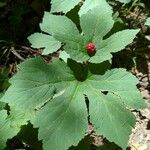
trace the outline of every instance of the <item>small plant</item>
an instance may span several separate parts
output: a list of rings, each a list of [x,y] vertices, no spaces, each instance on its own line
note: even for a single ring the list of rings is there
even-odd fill
[[[110,61],[112,57],[112,54],[121,50],[130,43],[132,42],[139,30],[126,30],[118,32],[106,38],[106,35],[110,32],[114,22],[112,18],[112,10],[110,6],[105,4],[106,5],[100,5],[85,10],[85,5],[82,6],[79,13],[80,19],[80,24],[82,31],[80,32],[72,21],[65,16],[54,15],[50,13],[46,12],[44,16],[43,21],[40,25],[42,33],[35,33],[28,38],[32,45],[32,47],[39,48],[45,48],[43,54],[51,53],[61,48],[69,55],[67,63],[62,60],[57,59],[48,64],[41,58],[35,58],[29,59],[22,63],[18,67],[19,69],[17,74],[10,79],[11,85],[1,100],[10,106],[10,115],[8,116],[5,110],[1,111],[0,130],[1,135],[0,146],[4,147],[7,139],[12,137],[18,133],[21,126],[26,124],[30,121],[34,127],[39,129],[38,139],[42,141],[44,150],[65,150],[74,145],[75,147],[86,134],[88,129],[88,124],[90,121],[93,125],[97,134],[106,137],[109,141],[114,142],[123,149],[126,149],[130,133],[135,124],[135,116],[128,110],[131,108],[137,109],[146,107],[141,95],[136,86],[138,83],[138,79],[124,69],[114,69],[110,70]]]

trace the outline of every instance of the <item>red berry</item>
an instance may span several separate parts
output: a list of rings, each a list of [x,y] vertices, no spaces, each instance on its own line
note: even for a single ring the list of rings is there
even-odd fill
[[[94,55],[96,52],[96,46],[92,43],[88,43],[86,46],[87,53],[90,55]]]

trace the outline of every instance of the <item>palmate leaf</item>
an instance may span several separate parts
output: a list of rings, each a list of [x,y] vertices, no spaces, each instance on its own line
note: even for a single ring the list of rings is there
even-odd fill
[[[66,68],[65,64],[58,62],[54,62],[53,65],[46,65],[46,63],[44,63],[42,59],[38,58],[36,59],[30,59],[24,63],[23,63],[19,66],[20,72],[10,80],[12,87],[7,90],[7,94],[1,99],[5,101],[6,102],[10,102],[10,106],[15,106],[15,108],[19,108],[19,110],[24,110],[23,112],[30,118],[31,116],[31,119],[34,112],[34,109],[38,109],[39,108],[47,102],[50,101],[54,94],[56,92],[60,92],[58,90],[61,86],[63,88],[67,85],[66,81],[73,80],[73,76],[68,72],[72,72],[67,68]],[[56,84],[58,86],[57,91],[56,91]],[[66,71],[62,74],[63,70],[65,70]],[[20,102],[20,98],[22,99]],[[24,102],[23,106],[22,102]],[[64,84],[61,83],[64,82]]]
[[[70,69],[66,65],[66,64],[60,61],[57,61],[50,65],[47,65],[39,58],[35,59],[31,59],[21,64],[19,67],[20,72],[15,76],[11,79],[12,86],[8,90],[6,95],[1,99],[5,102],[9,103],[10,106],[14,108],[15,106],[16,112],[23,115],[24,120],[33,122],[33,125],[40,127],[39,132],[39,139],[43,139],[43,146],[45,150],[53,149],[57,148],[61,150],[66,149],[73,144],[77,145],[79,141],[83,138],[87,129],[88,122],[87,117],[86,105],[84,100],[84,96],[80,94],[77,84],[78,83],[75,79]],[[58,94],[65,91],[62,97],[55,97],[51,102],[51,100],[54,94]],[[65,90],[64,88],[69,86],[70,87]],[[42,122],[40,121],[42,116]],[[63,138],[60,137],[63,135]]]
[[[70,42],[81,43],[82,43],[82,38],[77,28],[73,22],[65,16],[61,16],[53,15],[47,12],[45,12],[44,16],[43,21],[40,25],[40,26],[42,30],[43,31],[50,34],[55,35],[53,36],[57,38],[55,39],[57,39],[61,42],[63,42],[69,44]]]
[[[2,101],[8,103],[12,111],[10,112],[12,116],[13,124],[18,122],[20,117],[20,126],[24,124],[29,120],[34,126],[39,128],[39,140],[42,140],[44,150],[49,150],[53,149],[64,150],[73,145],[77,145],[79,141],[83,138],[87,130],[88,122],[88,117],[86,105],[84,97],[86,95],[89,100],[89,105],[90,121],[94,124],[97,134],[103,134],[109,140],[114,142],[124,149],[127,145],[128,138],[135,121],[133,114],[125,107],[136,108],[144,108],[146,105],[136,87],[137,81],[134,76],[121,69],[115,69],[111,71],[107,71],[105,75],[93,75],[89,74],[88,78],[82,82],[76,80],[71,70],[64,62],[57,60],[50,64],[45,64],[41,58],[34,58],[26,61],[19,66],[19,72],[11,80],[11,85],[2,98]],[[107,95],[103,94],[104,91],[109,93]],[[134,100],[136,95],[137,101]],[[132,96],[130,99],[130,93]],[[120,139],[118,138],[120,134]]]
[[[124,107],[120,102],[118,97],[112,94],[109,94],[104,96],[103,94],[99,94],[99,92],[98,90],[93,88],[94,87],[90,87],[91,92],[89,93],[88,91],[87,94],[88,98],[92,101],[90,107],[89,106],[90,114],[90,119],[94,126],[97,134],[101,134],[109,140],[109,141],[114,142],[118,145],[123,149],[126,149],[128,142],[129,136],[131,133],[132,126],[133,128],[135,124],[135,116]],[[93,98],[94,96],[94,100]]]
[[[126,43],[131,43],[133,40],[135,36],[139,31],[138,29],[136,30],[129,29],[131,30],[126,29],[128,30],[124,30],[116,33],[111,36],[107,39],[102,41],[100,46],[99,43],[95,42],[97,46],[97,52],[95,56],[91,57],[90,62],[95,63],[102,62],[111,58],[112,56],[111,52],[112,53],[114,53],[119,51],[125,48],[126,45],[129,45]]]
[[[106,5],[99,5],[82,14],[80,17],[80,24],[82,29],[82,33],[80,34],[77,28],[73,22],[68,18],[65,16],[61,16],[53,15],[49,13],[45,13],[43,20],[43,21],[40,26],[42,31],[46,32],[50,34],[56,39],[61,42],[65,44],[64,49],[70,56],[73,59],[79,62],[88,61],[92,62],[93,63],[100,63],[107,60],[111,59],[112,55],[111,54],[119,51],[125,48],[125,46],[126,46],[132,42],[139,30],[126,30],[116,33],[110,37],[104,40],[104,36],[110,31],[113,26],[114,22],[112,18],[112,10],[110,6]],[[91,42],[96,45],[97,50],[96,54],[92,57],[89,56],[86,51],[86,45]]]
[[[139,91],[135,85],[139,84],[138,83],[138,79],[136,78],[131,74],[124,69],[113,69],[111,70],[106,72],[104,76],[96,76],[94,75],[88,78],[87,82],[91,83],[90,84],[90,86],[92,86],[95,88],[105,92],[108,91],[119,97],[122,102],[127,106],[125,107],[138,109],[140,108],[144,108],[146,106],[143,100],[142,99],[141,95]]]
[[[86,53],[85,49],[84,48],[84,44],[83,46],[84,40],[82,36],[81,36],[77,28],[73,22],[71,20],[64,16],[59,16],[51,15],[50,13],[46,12],[43,19],[43,23],[40,26],[43,31],[51,34],[58,40],[66,44],[64,47],[65,47],[66,52],[72,56],[73,56],[77,59],[81,59],[83,61],[87,60],[89,57]],[[55,25],[54,23],[55,21]]]
[[[53,52],[59,49],[60,47],[60,43],[50,36],[48,38],[48,35],[37,33],[34,34],[28,37],[28,39],[32,45],[30,45],[34,48],[45,48],[43,52],[45,55]],[[67,13],[71,9],[77,5],[80,1],[81,0],[71,0],[73,1],[67,0],[61,0],[63,1],[57,0],[52,0],[51,5],[52,3],[52,8],[51,12],[58,12],[62,11],[65,13]],[[99,5],[104,6],[110,7],[106,1],[104,0],[98,1],[100,0],[86,0],[83,5],[79,12],[79,15],[84,14],[89,10]],[[71,30],[70,25],[69,27],[67,23],[63,24],[62,28],[59,28],[62,26],[57,27],[59,26],[56,27],[58,34],[60,34],[59,36],[62,39],[67,37],[72,39],[76,39],[75,34],[72,34],[72,31],[75,31],[76,29],[75,25],[72,26],[72,22],[71,25],[74,30]],[[56,30],[55,29],[50,27],[49,24],[51,21],[49,17],[47,17],[47,13],[45,13],[45,24],[41,24],[41,26],[42,30],[48,33],[51,33],[52,29]],[[82,49],[82,42],[77,42],[78,40],[75,42],[79,44],[73,45],[70,40],[65,49]],[[61,24],[63,19],[65,19],[63,22],[69,22],[64,18],[60,18],[58,17],[59,20],[54,20],[56,21],[56,25],[53,21],[53,26],[57,25],[59,23]],[[84,52],[82,55],[82,57],[86,57],[86,59],[90,57],[85,56],[85,49]],[[79,38],[82,38],[78,36],[77,38],[81,39]],[[66,31],[63,33],[64,29]],[[61,32],[62,33],[64,34],[62,36]],[[60,41],[62,41],[61,39]],[[66,42],[65,40],[64,42]],[[68,26],[65,26],[66,25]],[[80,57],[81,59],[81,56]]]
[[[132,75],[124,70],[120,69],[114,69],[112,70],[107,72],[103,75],[101,76],[95,75],[97,76],[91,76],[86,80],[86,84],[87,90],[86,88],[85,93],[89,99],[90,103],[89,108],[90,119],[96,129],[97,134],[101,134],[106,137],[109,141],[114,142],[118,145],[123,149],[126,149],[128,140],[131,133],[132,126],[133,128],[135,124],[135,118],[133,114],[126,109],[126,107],[131,108],[144,108],[147,106],[142,99],[142,98],[139,92],[135,87],[137,83],[137,79]],[[107,94],[103,94],[103,93],[103,92]]]
[[[39,139],[44,141],[43,142],[43,146],[44,150],[55,149],[61,150],[66,149],[72,145],[77,145],[80,140],[84,137],[87,130],[88,125],[87,116],[87,111],[83,93],[79,82],[77,81],[74,82],[72,81],[63,94],[53,99],[51,103],[49,103],[40,111],[38,113],[33,122],[34,126],[36,127],[40,127],[39,132]]]
[[[72,9],[78,4],[80,4],[78,3],[82,1],[80,0],[70,0],[72,1],[68,0],[52,0],[51,3],[52,5],[51,9],[51,13],[57,12],[61,12],[66,13],[70,11]],[[99,5],[107,5],[108,7],[108,2],[107,4],[106,0],[85,0],[83,3],[83,5],[80,10],[79,13],[79,15],[81,15],[85,13],[89,10]]]

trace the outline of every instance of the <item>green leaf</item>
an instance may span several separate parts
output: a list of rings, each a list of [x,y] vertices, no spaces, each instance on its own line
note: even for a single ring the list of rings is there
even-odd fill
[[[26,122],[30,120],[36,127],[40,127],[39,132],[39,139],[43,139],[43,142],[45,150],[49,150],[49,148],[55,149],[56,147],[61,150],[66,149],[72,145],[77,145],[79,141],[83,138],[87,129],[88,122],[87,119],[87,112],[86,105],[84,99],[84,95],[80,93],[81,89],[80,89],[77,81],[74,81],[75,79],[70,69],[66,65],[66,64],[60,61],[55,61],[50,65],[46,65],[40,57],[35,59],[30,59],[23,63],[19,67],[19,73],[11,79],[12,86],[10,87],[5,95],[2,99],[4,102],[9,103],[10,107],[16,109],[15,113],[22,115],[23,121],[22,126]],[[42,117],[42,122],[40,121]],[[43,119],[43,115],[45,116]],[[63,135],[63,137],[59,135]]]
[[[20,129],[17,125],[17,121],[15,122],[15,126],[13,123],[12,125],[11,118],[7,116],[7,112],[6,110],[2,110],[1,112],[0,110],[0,138],[1,136],[0,141],[0,147],[1,149],[5,148],[6,144],[6,142],[9,138],[10,139],[16,135]]]
[[[94,9],[90,10],[85,14],[80,16],[80,22],[82,30],[83,33],[87,43],[89,42],[93,42],[94,43],[98,41],[98,43],[100,43],[103,37],[110,31],[113,26],[114,22],[112,16],[112,12],[110,7],[106,7],[105,5],[100,5],[102,6],[95,7]]]
[[[0,68],[0,91],[6,90],[9,86],[10,85],[8,81],[8,76],[9,72],[8,68],[3,67],[5,68]]]
[[[97,43],[98,42],[94,43],[97,45],[97,52],[95,56],[91,57],[90,62],[94,63],[98,63],[111,59],[112,57],[111,53],[114,53],[119,51],[125,48],[128,44],[132,42],[136,35],[139,31],[139,29],[135,30],[130,29],[132,30],[127,29],[127,30],[120,31],[114,34],[105,40],[102,41],[101,44]]]
[[[59,56],[63,61],[67,63],[68,58],[70,58],[70,57],[65,51],[61,51],[59,55]]]
[[[61,16],[53,15],[47,12],[45,12],[43,20],[44,21],[40,24],[41,30],[47,33],[52,34],[55,38],[61,42],[67,43],[74,42],[76,43],[81,42],[81,35],[80,35],[78,30],[74,23],[71,20],[64,16]]]
[[[65,13],[66,13],[75,7],[80,1],[81,0],[52,0],[51,2],[52,6],[51,10],[52,14],[54,12],[61,12],[61,11]]]
[[[107,0],[86,0],[81,8],[80,7],[79,16],[80,16],[87,13],[89,10],[93,9],[98,6],[102,6],[103,8],[110,7],[109,4],[105,1]],[[101,10],[101,9],[99,10],[103,12],[105,10]]]
[[[0,100],[4,94],[5,93],[0,92]]]
[[[137,79],[132,75],[127,72],[123,69],[114,69],[112,70],[107,72],[103,75],[93,75],[88,78],[85,82],[86,82],[86,89],[84,94],[86,94],[89,100],[89,109],[90,119],[92,123],[93,123],[97,133],[102,135],[112,142],[114,142],[124,149],[127,147],[127,144],[132,127],[134,127],[135,122],[135,118],[133,114],[126,109],[126,107],[131,108],[143,108],[147,107],[135,85],[137,84]]]
[[[146,20],[145,25],[150,26],[150,18],[149,16]]]
[[[2,96],[3,98],[4,93],[2,91],[0,94],[0,111],[3,110],[6,105],[6,103],[2,102],[1,101]]]
[[[46,65],[41,58],[38,58],[34,59],[30,59],[24,63],[23,62],[20,66],[19,64],[20,72],[9,81],[13,85],[7,91],[7,93],[2,99],[4,102],[9,103],[10,106],[13,107],[17,108],[17,110],[23,111],[26,116],[27,114],[27,117],[32,118],[33,113],[34,115],[35,109],[39,108],[47,102],[50,101],[56,91],[56,85],[60,83],[64,82],[63,86],[67,85],[65,83],[66,80],[72,80],[73,76],[69,74],[70,70],[66,68],[65,64],[60,62],[60,61],[53,62],[53,64],[49,66],[50,65]],[[63,74],[61,73],[65,70]]]
[[[92,122],[93,123],[96,130],[96,133],[101,134],[106,137],[109,141],[114,142],[118,145],[123,149],[125,150],[127,146],[128,140],[131,133],[132,126],[133,128],[135,124],[135,118],[133,114],[126,109],[125,108],[120,102],[118,97],[112,94],[105,95],[101,94],[100,93],[100,92],[92,87],[89,87],[90,93],[88,92],[87,91],[87,95],[91,102],[92,101],[91,105],[89,107],[90,113],[89,111],[91,123]],[[94,100],[93,98],[94,96]]]
[[[0,101],[0,111],[3,110],[6,104],[5,103]]]
[[[126,4],[132,1],[130,0],[116,0],[122,3]]]
[[[119,51],[125,48],[125,46],[126,46],[132,42],[139,30],[124,30],[116,33],[110,37],[104,40],[104,36],[110,31],[113,26],[114,22],[112,18],[112,11],[111,7],[107,5],[98,5],[98,6],[91,9],[80,17],[80,24],[82,29],[82,33],[80,34],[77,28],[73,22],[68,18],[65,16],[61,16],[53,15],[49,13],[45,13],[43,20],[43,21],[40,26],[41,26],[42,31],[46,32],[50,34],[56,39],[61,42],[64,43],[64,50],[69,54],[71,58],[79,62],[88,61],[92,62],[93,63],[100,63],[107,60],[111,59],[112,57],[111,53],[114,53]],[[96,54],[92,57],[89,56],[86,51],[86,45],[90,42],[95,43],[97,50]]]
[[[42,31],[46,32],[50,34],[52,34],[53,37],[61,42],[65,43],[66,44],[64,47],[65,50],[69,55],[77,60],[86,61],[89,57],[86,53],[84,46],[84,42],[83,36],[81,36],[77,28],[73,22],[71,20],[64,16],[60,16],[52,15],[51,14],[46,12],[44,16],[42,24],[40,26],[42,30]],[[55,25],[54,23],[55,21]]]
[[[88,85],[90,82],[90,85],[97,89],[98,89],[103,92],[110,92],[119,97],[123,104],[127,106],[125,107],[137,109],[141,108],[145,108],[147,106],[143,100],[143,99],[140,93],[136,87],[136,86],[138,83],[138,79],[124,69],[113,69],[109,71],[108,71],[103,75],[92,75],[88,78],[87,82],[89,82]]]
[[[66,149],[72,145],[76,146],[80,140],[84,137],[87,130],[88,123],[87,118],[87,111],[84,96],[82,93],[82,89],[80,89],[80,85],[78,81],[75,82],[72,82],[67,88],[63,94],[53,99],[51,103],[49,103],[41,110],[37,113],[37,116],[33,122],[35,126],[36,127],[40,127],[39,132],[39,139],[44,141],[43,142],[43,146],[44,150],[55,149],[61,150],[65,150]]]
[[[44,49],[43,54],[46,55],[50,53],[52,53],[56,51],[61,47],[61,43],[52,37],[52,36],[40,33],[36,33],[32,34],[32,35],[28,37],[28,39],[32,45],[33,48],[43,48],[44,46]]]
[[[55,149],[64,150],[73,145],[77,145],[80,140],[84,137],[87,130],[88,122],[88,118],[87,109],[84,96],[88,97],[89,101],[89,106],[90,120],[94,125],[97,133],[103,135],[112,142],[114,142],[124,149],[125,149],[131,130],[135,123],[135,117],[129,112],[128,108],[144,108],[146,106],[140,94],[136,88],[137,80],[134,76],[122,69],[115,69],[108,71],[103,75],[93,75],[89,74],[86,80],[81,82],[75,79],[73,73],[70,69],[64,62],[57,60],[49,64],[45,64],[43,60],[39,58],[33,58],[35,59],[30,59],[19,65],[19,72],[11,80],[11,85],[1,100],[9,104],[11,111],[11,124],[15,125],[16,122],[18,128],[19,126],[26,124],[29,120],[33,125],[34,127],[39,128],[39,140],[42,140],[44,150]]]

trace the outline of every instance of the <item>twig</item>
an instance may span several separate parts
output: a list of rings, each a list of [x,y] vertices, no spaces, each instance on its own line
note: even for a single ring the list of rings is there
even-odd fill
[[[20,57],[20,53],[19,55],[15,50],[13,46],[11,49],[11,51],[12,53],[19,58],[19,59],[24,61],[25,60],[21,55]]]

